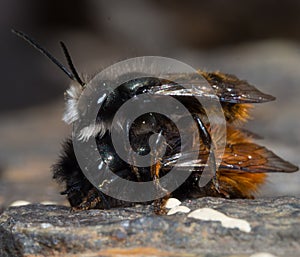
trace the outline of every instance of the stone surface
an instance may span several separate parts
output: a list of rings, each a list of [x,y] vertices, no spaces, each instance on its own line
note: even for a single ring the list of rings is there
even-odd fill
[[[106,210],[94,210],[72,213],[66,206],[47,205],[39,205],[39,204],[8,208],[0,215],[0,256],[90,256],[203,256],[207,257],[232,256],[248,257],[259,252],[266,252],[278,257],[283,256],[296,257],[300,256],[300,198],[290,197],[282,197],[277,199],[239,200],[228,200],[217,198],[206,198],[190,201],[185,201],[181,204],[194,210],[198,208],[208,207],[219,211],[233,218],[243,219],[249,222],[252,229],[250,233],[243,232],[238,229],[231,229],[223,227],[220,222],[195,220],[182,213],[169,216],[156,216],[153,212],[152,206],[139,206]]]

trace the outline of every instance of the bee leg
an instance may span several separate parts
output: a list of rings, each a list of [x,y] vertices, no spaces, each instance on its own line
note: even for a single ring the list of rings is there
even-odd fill
[[[158,215],[166,215],[167,213],[166,205],[167,201],[170,197],[170,194],[168,194],[162,198],[158,199],[155,200],[153,204],[154,206],[154,213]]]
[[[139,182],[143,181],[141,179],[141,175],[140,175],[138,167],[135,165],[136,163],[134,158],[131,159],[131,160],[133,164],[131,167],[131,170],[135,176],[135,178],[136,178],[138,182]],[[134,156],[132,155],[130,154],[130,156]],[[132,148],[131,151],[133,151]]]
[[[159,182],[159,178],[161,166],[161,162],[159,160],[156,164],[151,167],[151,174],[153,178],[154,183],[158,190],[161,190],[167,193],[166,194],[163,198],[161,198],[154,200],[154,213],[158,215],[163,215],[167,214],[167,211],[165,207],[167,201],[170,197],[170,193],[164,188],[163,188]]]
[[[224,190],[221,189],[220,191],[219,189],[219,193],[224,197],[228,199],[230,199],[230,194]]]
[[[152,178],[155,186],[156,186],[157,190],[164,191],[167,195],[169,192],[164,188],[163,188],[159,182],[161,166],[162,166],[161,162],[159,160],[153,165],[152,165],[150,169]]]
[[[88,192],[87,196],[83,198],[83,200],[78,206],[74,206],[72,207],[72,211],[79,211],[93,209],[99,209],[110,208],[110,206],[102,192],[97,189],[98,188],[92,187]]]
[[[215,158],[214,151],[210,149],[209,164],[211,168],[211,170],[214,174],[212,181],[216,191],[219,193],[220,193],[220,189],[218,172],[217,171]]]
[[[200,135],[203,142],[209,149],[209,153],[210,152],[208,161],[211,174],[215,174],[213,176],[213,183],[218,193],[220,191],[219,186],[218,177],[216,168],[215,151],[215,147],[212,140],[210,135],[208,131],[203,123],[201,119],[198,115],[194,114],[193,117],[197,124]]]
[[[158,185],[159,185],[159,174],[161,166],[161,165],[160,161],[156,161],[158,162],[156,163],[152,166],[151,167],[151,175],[155,184]]]

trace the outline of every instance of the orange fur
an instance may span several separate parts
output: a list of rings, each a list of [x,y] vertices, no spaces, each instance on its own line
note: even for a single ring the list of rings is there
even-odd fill
[[[264,173],[259,173],[241,172],[233,170],[224,170],[220,169],[218,172],[219,183],[220,185],[220,189],[231,198],[239,197],[248,198],[253,198],[253,194],[257,192],[259,188],[265,181],[267,175]],[[237,144],[246,143],[251,143],[251,139],[242,132],[231,126],[227,126],[227,145],[224,154],[223,158],[223,162],[235,164],[244,163],[252,163],[259,164],[267,162],[263,157],[258,155],[253,152],[252,151],[251,155],[253,159],[249,160],[247,154],[246,155],[248,149],[244,149]],[[235,148],[235,143],[237,145]],[[242,151],[245,150],[245,153]]]
[[[230,198],[240,197],[247,198],[253,198],[253,194],[257,192],[260,186],[265,182],[266,174],[264,173],[254,173],[242,172],[242,173],[230,171],[220,170],[219,173],[219,182],[221,191],[223,191],[230,195]]]

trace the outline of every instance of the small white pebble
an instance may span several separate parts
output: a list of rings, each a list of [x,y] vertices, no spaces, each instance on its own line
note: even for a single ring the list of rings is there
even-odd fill
[[[190,211],[190,209],[188,207],[184,206],[176,206],[174,207],[168,211],[167,215],[172,215],[176,213],[189,213]]]
[[[168,209],[171,209],[180,205],[181,203],[182,202],[175,198],[169,198],[166,203],[165,207]]]
[[[49,223],[41,223],[40,226],[45,229],[51,227],[53,227],[53,225]]]
[[[214,210],[210,208],[201,208],[203,209],[198,209],[192,212],[188,215],[189,218],[193,218],[206,221],[220,221],[223,227],[230,228],[237,228],[242,231],[245,232],[249,233],[251,231],[251,227],[249,223],[245,220],[232,218],[227,216],[224,214],[218,211]]]
[[[10,204],[10,207],[14,207],[28,205],[30,204],[30,202],[22,200],[18,200],[13,202]]]
[[[47,205],[55,205],[58,203],[51,201],[43,201],[41,202],[40,203],[40,204]]]
[[[261,253],[256,253],[250,256],[251,257],[277,257],[274,255],[269,253],[263,252],[259,252]]]

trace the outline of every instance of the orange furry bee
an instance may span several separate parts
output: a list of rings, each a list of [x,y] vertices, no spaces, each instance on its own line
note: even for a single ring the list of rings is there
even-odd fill
[[[164,205],[167,199],[172,196],[181,200],[209,196],[231,198],[248,198],[252,199],[259,188],[265,181],[267,172],[295,172],[299,168],[284,160],[266,148],[252,142],[253,134],[242,129],[242,124],[247,121],[253,103],[261,103],[274,100],[274,97],[261,92],[254,87],[232,75],[215,72],[206,72],[198,71],[210,84],[219,98],[226,120],[227,134],[225,150],[220,166],[215,172],[215,177],[203,187],[198,185],[211,151],[209,147],[211,141],[210,128],[202,108],[193,98],[182,89],[178,95],[177,86],[168,81],[145,78],[129,82],[122,86],[126,88],[137,88],[137,85],[150,85],[149,92],[161,92],[168,91],[168,95],[174,94],[177,100],[183,102],[199,124],[199,129],[202,143],[196,167],[195,162],[191,163],[188,155],[185,164],[181,166],[183,171],[190,168],[193,172],[174,192],[168,192],[167,196],[154,201],[155,212],[160,215],[165,213]],[[167,174],[172,166],[178,159],[178,154],[180,150],[179,136],[168,120],[164,120],[160,115],[151,113],[151,117],[146,114],[134,122],[132,127],[131,142],[138,153],[144,153],[149,137],[153,131],[157,133],[163,131],[170,147],[160,162],[146,169],[132,166],[122,162],[113,150],[109,133],[95,136],[99,151],[105,156],[103,160],[110,164],[115,174],[132,181],[144,182],[158,179]],[[111,207],[125,206],[133,204],[116,199],[102,193],[85,178],[77,162],[71,141],[67,141],[64,146],[63,154],[60,160],[54,167],[54,179],[66,183],[66,190],[62,193],[67,195],[73,209],[80,210],[95,208],[105,209]],[[98,118],[107,127],[111,126],[101,116],[101,110]],[[110,110],[111,103],[107,101],[106,114],[114,114]],[[150,127],[152,131],[145,129],[145,122]],[[111,101],[120,100],[120,106],[122,101],[118,98]],[[152,127],[153,121],[156,127]],[[192,79],[187,77],[188,82]]]
[[[210,165],[214,168],[214,163],[206,164],[211,152],[210,146],[212,141],[210,125],[200,103],[194,100],[195,95],[192,95],[171,81],[149,77],[145,77],[126,82],[110,97],[106,98],[104,106],[98,113],[97,123],[102,130],[89,132],[84,137],[94,134],[101,160],[117,175],[126,179],[139,182],[152,181],[167,174],[172,166],[177,161],[180,150],[180,137],[177,130],[170,121],[156,113],[147,113],[134,122],[129,132],[130,142],[137,153],[142,154],[149,151],[148,139],[154,133],[163,133],[167,140],[167,149],[165,154],[158,163],[149,167],[135,167],[121,160],[117,155],[113,147],[110,136],[111,120],[118,108],[129,99],[139,94],[147,92],[155,93],[159,92],[163,94],[164,92],[180,101],[190,111],[199,130],[201,137],[201,145],[196,167],[187,157],[183,168],[192,169],[191,174],[175,191],[169,192],[164,199],[155,200],[158,205],[157,213],[163,213],[163,205],[167,197],[173,196],[179,199],[194,198],[209,196],[231,198],[254,198],[254,194],[265,181],[266,174],[270,172],[295,172],[299,168],[282,159],[264,147],[252,142],[253,134],[241,128],[249,117],[249,111],[254,103],[261,103],[275,100],[274,97],[263,93],[245,81],[231,75],[218,72],[211,72],[197,71],[203,76],[213,89],[220,103],[225,116],[227,133],[225,149],[220,166],[215,171],[215,176],[203,187],[199,186],[199,180],[203,172],[205,165]],[[53,167],[54,179],[64,184],[65,190],[61,193],[66,195],[71,205],[74,210],[83,210],[96,208],[103,209],[114,207],[131,205],[131,203],[116,199],[103,193],[90,182],[84,174],[78,163],[71,140],[67,139],[64,144],[62,154],[59,160]],[[67,106],[64,120],[73,123],[78,112],[77,103],[88,82],[83,82],[77,73],[66,47],[62,44],[71,72],[45,50],[25,34],[19,32],[15,32],[48,57],[66,73],[77,85],[72,85],[67,92]],[[193,78],[186,76],[186,80],[192,84]]]

